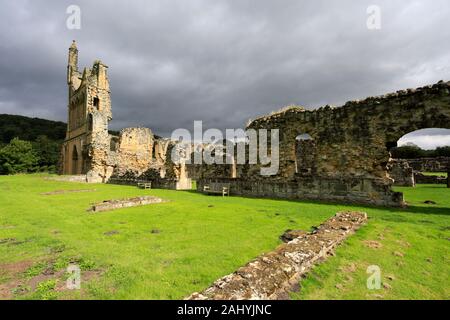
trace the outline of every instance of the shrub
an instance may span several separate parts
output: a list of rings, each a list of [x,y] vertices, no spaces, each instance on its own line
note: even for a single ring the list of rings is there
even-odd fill
[[[21,140],[17,138],[13,138],[9,144],[0,149],[0,174],[11,174],[31,172],[35,171],[38,164],[39,159],[30,142]]]

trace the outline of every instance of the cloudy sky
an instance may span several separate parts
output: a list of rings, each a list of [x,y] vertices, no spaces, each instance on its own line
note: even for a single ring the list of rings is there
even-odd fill
[[[450,2],[446,0],[341,0],[337,1],[303,0],[156,0],[102,1],[0,0],[0,113],[18,114],[66,121],[67,88],[66,81],[67,50],[73,38],[77,40],[80,53],[80,67],[90,66],[95,59],[100,59],[108,65],[112,92],[113,114],[112,129],[143,125],[162,135],[169,135],[176,128],[192,129],[194,120],[203,120],[205,128],[242,128],[247,120],[289,104],[297,104],[312,108],[327,104],[340,105],[346,101],[450,79]],[[407,137],[403,141],[414,141],[427,148],[442,144],[450,144],[450,132],[433,130]],[[81,30],[71,30],[66,27],[67,7],[73,3],[81,8]],[[367,7],[374,4],[381,8],[381,30],[368,30],[366,23],[368,18]]]

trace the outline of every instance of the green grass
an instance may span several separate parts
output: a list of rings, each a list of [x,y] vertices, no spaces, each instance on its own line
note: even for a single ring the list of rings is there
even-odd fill
[[[442,176],[447,177],[447,173],[445,172],[421,172],[423,175],[428,176]]]
[[[374,297],[365,287],[367,265],[378,264],[385,276],[392,274],[396,277],[390,284],[393,289],[376,291],[387,299],[435,298],[449,299],[449,252],[450,190],[440,186],[421,185],[416,188],[400,188],[412,205],[407,209],[392,209],[303,202],[208,196],[189,191],[156,190],[141,190],[134,187],[98,184],[92,185],[53,181],[39,175],[0,176],[0,264],[28,261],[34,262],[23,274],[24,279],[35,276],[48,267],[44,264],[51,260],[53,269],[65,268],[71,261],[80,264],[83,273],[89,270],[101,270],[101,275],[87,282],[82,282],[82,291],[57,291],[53,281],[46,279],[33,292],[15,297],[37,299],[71,298],[98,299],[180,299],[195,291],[200,291],[222,276],[232,272],[253,258],[276,247],[281,241],[277,238],[287,229],[309,230],[341,210],[363,210],[369,214],[370,222],[336,251],[337,255],[314,269],[310,276],[302,282],[301,294],[292,294],[292,298],[345,299],[365,299]],[[91,202],[122,198],[150,194],[170,200],[165,203],[93,214],[85,212]],[[96,192],[73,193],[45,196],[39,193],[62,189],[96,189]],[[354,262],[357,267],[350,281],[340,269]],[[371,249],[364,246],[364,240],[376,240],[384,245],[379,249]],[[0,273],[0,285],[12,280]],[[434,200],[437,204],[433,206],[422,204],[426,200]],[[392,255],[395,250],[404,253],[403,258]],[[344,288],[336,289],[336,284],[344,284]],[[104,234],[111,231],[119,232],[109,236]],[[15,239],[1,244],[1,239]],[[385,239],[377,240],[381,233]]]
[[[337,249],[336,255],[314,269],[301,284],[301,292],[292,294],[292,298],[297,299],[450,299],[450,190],[442,185],[419,185],[415,188],[400,187],[395,189],[404,193],[410,207],[405,210],[365,208],[369,216],[369,223]],[[372,264],[380,267],[383,286],[380,290],[368,290],[366,284],[368,276],[366,268]],[[383,246],[378,249],[368,247],[364,241],[377,241]],[[434,200],[437,205],[427,205],[423,203],[427,200]],[[355,268],[354,272],[349,271],[351,267]]]

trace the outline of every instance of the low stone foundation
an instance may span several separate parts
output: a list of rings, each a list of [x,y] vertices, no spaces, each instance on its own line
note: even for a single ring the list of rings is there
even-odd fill
[[[234,178],[217,178],[201,179],[197,181],[197,191],[203,191],[203,186],[213,183],[230,183],[230,195],[271,198],[333,201],[349,203],[365,204],[385,206],[393,206],[397,207],[405,204],[402,193],[392,191],[389,184],[381,179],[359,178],[335,178],[313,177],[303,177],[300,179],[283,182],[259,180],[253,180]]]
[[[57,195],[75,193],[93,192],[98,191],[95,189],[81,189],[77,190],[57,190],[49,192],[41,193],[41,195]]]
[[[410,167],[412,167],[414,171],[423,172],[446,172],[450,167],[450,157],[437,157],[435,158],[429,158],[409,159],[405,159],[402,161],[407,161]]]
[[[298,286],[301,276],[308,272],[313,266],[333,252],[334,248],[352,234],[367,221],[367,213],[355,212],[340,212],[317,228],[314,232],[303,235],[285,244],[281,245],[273,251],[257,258],[235,272],[218,280],[210,287],[200,293],[194,293],[186,299],[191,300],[257,300],[261,299],[270,300],[287,299],[290,291]]]
[[[99,212],[112,210],[130,207],[140,206],[158,203],[167,202],[160,198],[152,196],[144,196],[140,197],[118,200],[106,200],[100,203],[93,204],[93,206],[87,211],[92,212]]]
[[[177,180],[173,179],[156,179],[154,180],[150,180],[152,188],[158,189],[181,190],[188,190],[192,189],[192,180],[190,179]],[[107,183],[112,184],[127,185],[131,185],[136,186],[138,182],[142,182],[142,180],[136,179],[110,178]]]
[[[415,180],[417,184],[447,184],[447,177],[443,176],[425,175],[421,173],[415,173]]]
[[[87,182],[87,178],[85,174],[81,175],[62,175],[55,177],[49,177],[44,179],[51,180],[65,182],[70,182],[85,183]]]

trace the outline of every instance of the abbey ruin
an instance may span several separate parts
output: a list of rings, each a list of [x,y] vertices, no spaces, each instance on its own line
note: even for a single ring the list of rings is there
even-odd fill
[[[86,175],[87,182],[105,182],[118,177],[122,178],[128,176],[144,176],[148,179],[155,180],[155,187],[160,182],[163,186],[179,189],[191,189],[191,182],[187,177],[183,166],[173,164],[168,157],[170,150],[175,144],[168,139],[156,137],[149,128],[126,128],[121,131],[119,136],[109,135],[108,124],[112,118],[110,90],[107,72],[108,67],[99,60],[95,61],[91,69],[85,68],[81,73],[78,68],[78,50],[74,40],[69,50],[67,73],[68,95],[68,123],[66,137],[62,148],[61,165],[61,174]]]
[[[421,88],[404,90],[378,97],[370,97],[361,101],[350,101],[340,107],[326,106],[313,111],[300,107],[291,107],[251,121],[246,128],[271,130],[279,129],[280,145],[279,172],[272,176],[260,176],[260,164],[218,165],[192,165],[176,164],[170,159],[171,151],[177,141],[156,137],[149,128],[128,128],[121,131],[119,137],[108,134],[108,122],[112,119],[110,91],[106,65],[96,60],[91,69],[78,70],[78,51],[74,42],[69,50],[67,78],[69,88],[67,136],[63,146],[61,173],[66,174],[86,174],[87,182],[107,182],[120,183],[125,181],[148,180],[161,188],[190,189],[190,178],[197,180],[197,187],[200,192],[205,185],[215,182],[229,183],[231,195],[352,202],[357,203],[390,206],[404,205],[403,194],[392,191],[393,180],[388,173],[390,158],[389,149],[396,146],[399,139],[407,133],[424,128],[450,128],[450,82],[442,82]],[[302,139],[307,134],[309,139]]]

